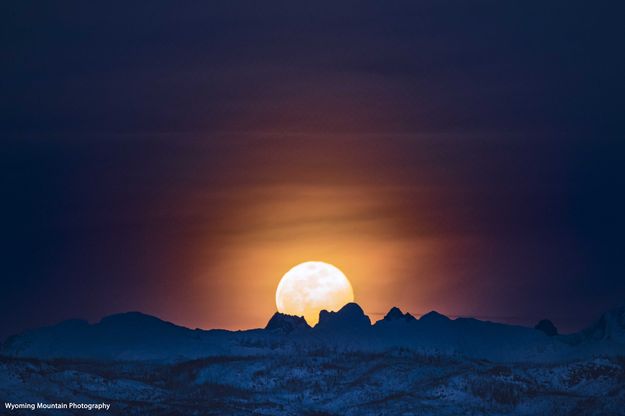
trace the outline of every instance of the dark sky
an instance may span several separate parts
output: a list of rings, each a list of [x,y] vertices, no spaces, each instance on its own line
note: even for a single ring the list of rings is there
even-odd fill
[[[93,320],[111,313],[137,309],[187,326],[239,328],[262,326],[274,310],[274,290],[282,274],[299,261],[326,260],[340,267],[353,283],[356,299],[374,319],[394,305],[417,314],[433,309],[452,315],[469,315],[529,325],[546,316],[566,331],[581,328],[603,311],[625,302],[625,126],[625,48],[624,11],[618,2],[446,1],[394,2],[146,2],[142,5],[105,2],[14,2],[2,5],[0,87],[0,168],[2,231],[0,286],[0,338],[25,329],[77,317]]]

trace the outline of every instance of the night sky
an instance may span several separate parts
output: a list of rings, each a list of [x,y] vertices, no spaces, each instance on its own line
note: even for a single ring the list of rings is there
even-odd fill
[[[294,264],[308,260],[326,260],[343,270],[353,284],[356,300],[375,321],[393,305],[416,314],[432,311],[528,325],[546,317],[566,332],[584,327],[605,310],[625,302],[625,103],[625,12],[618,2],[444,1],[306,3],[290,2],[145,2],[142,6],[119,3],[17,1],[2,5],[0,87],[0,179],[3,195],[1,206],[0,337],[73,317],[95,320],[112,313],[137,309],[189,327],[238,329],[263,326],[275,310],[274,293],[280,277]]]

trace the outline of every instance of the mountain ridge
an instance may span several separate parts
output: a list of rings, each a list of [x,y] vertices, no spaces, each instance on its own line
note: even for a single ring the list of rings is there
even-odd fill
[[[123,359],[137,360],[195,358],[231,351],[238,351],[243,354],[262,354],[266,345],[273,345],[286,350],[290,348],[306,348],[312,345],[331,345],[335,348],[378,350],[400,347],[427,353],[459,354],[490,359],[538,359],[549,354],[563,357],[595,351],[602,354],[625,354],[625,308],[616,308],[605,313],[591,326],[574,334],[549,336],[542,331],[532,328],[478,320],[473,318],[461,318],[451,319],[435,311],[425,314],[418,319],[394,306],[382,319],[373,323],[357,303],[349,303],[336,312],[321,311],[319,322],[312,329],[302,317],[291,316],[275,312],[265,328],[237,331],[192,329],[177,325],[154,316],[135,311],[110,315],[93,324],[83,320],[67,320],[55,325],[31,330],[12,336],[0,345],[0,354],[13,357]]]

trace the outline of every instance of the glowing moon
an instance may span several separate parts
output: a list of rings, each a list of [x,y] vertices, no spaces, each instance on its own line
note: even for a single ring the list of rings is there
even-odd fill
[[[354,298],[352,286],[347,278],[339,269],[332,265],[321,261],[309,261],[297,265],[289,270],[282,278],[276,291],[276,303],[278,311],[285,314],[303,316],[311,326],[315,325],[318,321],[319,312],[323,309],[330,311],[337,311],[347,303],[353,302]]]

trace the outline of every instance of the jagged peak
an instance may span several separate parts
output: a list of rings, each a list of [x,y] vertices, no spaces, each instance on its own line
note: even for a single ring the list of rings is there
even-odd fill
[[[449,321],[450,319],[446,316],[438,312],[434,311],[430,311],[420,317],[419,321],[425,322],[436,321]]]
[[[314,327],[325,328],[366,326],[370,326],[371,322],[368,316],[364,314],[363,309],[356,303],[352,302],[343,306],[339,311],[335,312],[324,310],[320,311],[318,324]]]
[[[389,311],[385,316],[384,319],[387,320],[393,320],[402,318],[404,315],[401,310],[397,307],[392,307]]]
[[[592,325],[581,332],[587,338],[598,340],[613,340],[619,342],[625,342],[625,306],[622,306],[608,310]]]
[[[305,329],[309,329],[310,327],[306,321],[303,316],[290,315],[281,313],[276,311],[267,324],[265,328],[267,330],[279,330],[286,333],[289,333],[298,328]]]
[[[416,318],[409,313],[404,313],[397,307],[392,307],[389,311],[384,317],[381,321],[389,322],[390,321],[405,321],[407,322],[416,321]]]

